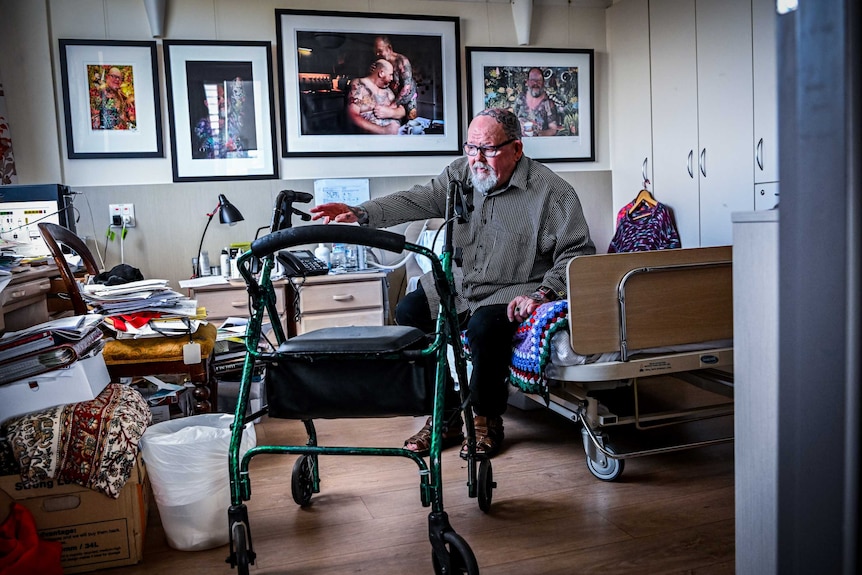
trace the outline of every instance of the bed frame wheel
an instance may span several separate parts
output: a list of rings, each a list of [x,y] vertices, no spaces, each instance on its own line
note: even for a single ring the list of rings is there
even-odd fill
[[[617,480],[623,473],[625,460],[621,459],[614,459],[599,452],[596,459],[591,458],[589,454],[586,457],[586,463],[589,470],[595,477],[602,481],[611,482]],[[611,454],[615,453],[611,447],[606,445],[602,447]]]
[[[592,434],[586,430],[586,422],[582,422],[584,426],[581,430],[586,458],[586,463],[589,470],[597,479],[609,482],[617,480],[623,472],[625,461],[622,459],[615,459],[607,456],[602,450],[612,455],[616,453],[613,448],[608,445],[606,435],[603,433],[596,435],[596,440],[600,445],[601,449],[594,443]]]

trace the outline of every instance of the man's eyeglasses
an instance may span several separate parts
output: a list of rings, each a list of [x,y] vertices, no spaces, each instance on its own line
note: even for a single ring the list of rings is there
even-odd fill
[[[488,146],[479,146],[467,143],[463,144],[464,153],[468,156],[477,156],[480,151],[485,158],[492,158],[498,155],[502,148],[517,140],[513,138],[506,141],[498,145]]]
[[[114,74],[108,74],[108,77],[117,80],[121,80],[123,79],[122,75]]]

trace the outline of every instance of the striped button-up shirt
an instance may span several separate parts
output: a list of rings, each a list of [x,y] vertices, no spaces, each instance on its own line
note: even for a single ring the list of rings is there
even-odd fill
[[[540,284],[549,287],[561,297],[566,295],[566,264],[574,256],[592,254],[595,250],[578,196],[573,187],[543,164],[523,156],[516,166],[508,185],[484,195],[472,191],[472,187],[464,187],[473,197],[474,210],[468,223],[454,225],[453,244],[463,249],[462,285],[459,291],[471,312],[484,305],[509,303],[515,296],[531,294]],[[439,175],[426,184],[363,203],[369,219],[366,225],[377,228],[392,226],[409,221],[444,217],[448,183],[457,180],[469,186],[469,165],[465,156],[453,162]]]

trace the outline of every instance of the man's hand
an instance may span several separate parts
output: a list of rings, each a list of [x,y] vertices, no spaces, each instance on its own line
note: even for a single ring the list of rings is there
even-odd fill
[[[517,296],[507,305],[507,315],[509,320],[512,321],[522,322],[530,316],[536,308],[538,308],[545,301],[538,301],[528,296]]]
[[[352,210],[350,206],[342,203],[327,203],[313,207],[309,210],[312,214],[312,220],[323,219],[323,223],[327,224],[331,222],[344,223],[354,223],[358,221],[356,214]]]

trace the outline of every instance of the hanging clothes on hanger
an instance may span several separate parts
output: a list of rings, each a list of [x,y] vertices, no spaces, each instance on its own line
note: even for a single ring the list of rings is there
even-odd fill
[[[679,235],[674,222],[672,213],[669,207],[657,201],[648,190],[644,187],[633,201],[624,206],[617,214],[617,227],[607,253],[647,251],[665,249],[676,249],[682,247]]]

